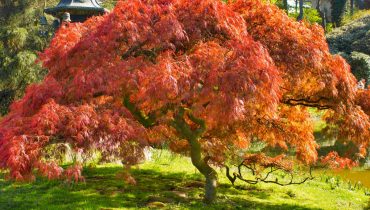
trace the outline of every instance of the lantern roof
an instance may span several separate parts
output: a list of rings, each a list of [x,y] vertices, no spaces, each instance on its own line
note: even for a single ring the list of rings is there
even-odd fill
[[[99,15],[104,14],[106,10],[102,7],[100,5],[97,0],[61,0],[56,7],[48,8],[45,9],[44,12],[51,15],[58,17],[62,15],[63,13],[67,12],[71,14],[72,15],[84,15],[88,16]]]

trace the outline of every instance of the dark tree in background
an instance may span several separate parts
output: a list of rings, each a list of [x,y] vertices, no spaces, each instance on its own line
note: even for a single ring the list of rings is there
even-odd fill
[[[304,0],[299,0],[299,14],[297,18],[298,21],[301,21],[303,19],[304,15],[303,4],[304,6]]]
[[[332,12],[331,10],[332,16],[332,21],[336,27],[340,26],[342,20],[345,13],[347,0],[332,0]]]

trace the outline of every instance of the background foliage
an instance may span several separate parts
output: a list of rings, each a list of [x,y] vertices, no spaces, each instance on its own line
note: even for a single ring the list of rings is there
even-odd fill
[[[43,78],[47,71],[42,69],[40,65],[35,63],[37,56],[37,52],[42,51],[48,44],[51,38],[52,31],[46,36],[41,35],[40,32],[41,28],[38,22],[44,7],[44,1],[36,0],[24,0],[22,1],[1,1],[0,4],[0,87],[0,114],[4,114],[7,113],[10,102],[23,96],[25,88],[31,83],[38,82]],[[55,5],[58,0],[50,0],[46,1],[46,5]]]
[[[26,87],[30,84],[40,82],[46,74],[48,70],[42,69],[41,65],[36,63],[37,57],[37,53],[43,51],[50,41],[55,30],[51,26],[53,17],[46,15],[50,26],[42,26],[40,23],[40,18],[43,14],[43,10],[45,7],[54,7],[60,0],[25,0],[17,1],[1,0],[0,3],[0,115],[4,115],[8,112],[8,108],[11,102],[23,96]],[[108,0],[103,3],[104,7],[112,9],[117,0]],[[44,29],[48,32],[45,34],[41,33]]]
[[[347,24],[343,26],[336,28],[330,33],[327,36],[327,40],[330,47],[331,52],[339,54],[345,58],[352,68],[351,70],[358,80],[362,79],[362,78],[366,79],[368,86],[369,84],[370,76],[370,17],[370,13],[362,12],[360,16],[355,16],[355,18],[360,17],[358,19],[351,21]]]

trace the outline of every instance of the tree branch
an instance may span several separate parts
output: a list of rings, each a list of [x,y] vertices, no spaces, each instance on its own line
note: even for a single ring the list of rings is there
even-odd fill
[[[199,128],[195,130],[195,134],[200,136],[202,134],[206,131],[206,124],[204,120],[200,118],[195,117],[189,110],[187,113],[188,118],[194,123],[200,126],[199,127]]]
[[[123,103],[124,105],[134,116],[144,127],[149,128],[154,126],[155,125],[156,117],[154,113],[152,113],[148,115],[146,115],[135,106],[135,104],[131,103],[129,97],[127,96],[125,96],[123,100]]]
[[[230,174],[230,168],[227,166],[225,166],[226,170],[226,175],[229,180],[232,184],[233,185],[234,185],[234,181],[235,182],[237,178],[235,173],[233,173],[233,178]]]
[[[158,118],[166,114],[169,110],[173,110],[174,109],[174,105],[172,104],[167,104],[159,109],[158,111],[154,111],[146,115],[133,103],[130,101],[129,96],[125,96],[123,99],[123,103],[124,105],[144,127],[149,128],[154,126],[157,125],[157,122],[156,122]]]
[[[143,42],[138,44],[134,46],[133,46],[126,51],[121,57],[123,58],[121,59],[127,59],[129,57],[135,52],[145,45],[147,41],[145,41]]]
[[[234,172],[232,177],[230,174],[230,168],[227,166],[225,166],[226,170],[226,176],[234,186],[235,181],[238,179],[245,182],[249,184],[256,184],[260,182],[276,184],[281,186],[294,185],[302,184],[309,180],[315,179],[312,175],[312,167],[310,167],[309,172],[309,176],[304,178],[303,180],[296,182],[292,181],[294,180],[294,176],[292,172],[289,172],[289,173],[291,177],[289,182],[285,183],[279,182],[279,179],[277,178],[274,180],[268,180],[271,174],[272,174],[277,171],[282,170],[280,171],[288,172],[282,168],[275,166],[271,166],[269,171],[263,178],[259,177],[257,177],[256,167],[255,167],[242,163],[238,165],[238,172]],[[251,171],[252,175],[255,176],[255,179],[246,179],[243,177],[241,167],[243,166],[247,168]]]
[[[329,109],[332,107],[329,105],[322,105],[320,102],[324,101],[322,100],[327,100],[327,98],[322,97],[318,99],[314,100],[310,99],[312,98],[311,97],[299,99],[290,98],[282,99],[282,103],[293,106],[301,105],[302,106],[312,107],[320,109],[320,110],[325,109]]]

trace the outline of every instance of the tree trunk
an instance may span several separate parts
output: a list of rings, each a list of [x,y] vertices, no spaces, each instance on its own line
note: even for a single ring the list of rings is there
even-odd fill
[[[330,22],[334,23],[334,27],[339,27],[341,23],[345,12],[347,1],[348,0],[333,0],[332,2],[331,13],[332,21]],[[330,12],[329,10],[328,12]],[[327,12],[326,14],[328,14]]]
[[[299,10],[300,10],[299,14],[297,18],[298,21],[301,21],[303,18],[303,0],[299,0]]]
[[[323,12],[319,11],[319,13],[322,18],[322,23],[321,24],[324,29],[325,33],[326,31],[326,15],[325,11]]]
[[[217,174],[215,170],[208,164],[209,157],[202,157],[202,152],[201,145],[199,141],[202,135],[206,130],[206,126],[204,120],[194,117],[191,113],[187,113],[188,118],[194,123],[199,125],[199,128],[194,130],[189,125],[184,119],[185,112],[186,112],[184,108],[180,108],[173,121],[171,124],[179,133],[183,138],[187,140],[190,146],[190,154],[192,163],[206,179],[205,188],[205,194],[204,201],[207,203],[212,203],[216,198],[217,178]]]
[[[297,13],[298,9],[298,0],[295,0],[295,13]]]
[[[207,158],[202,158],[201,151],[201,146],[197,138],[191,138],[193,139],[188,139],[190,145],[191,155],[191,159],[194,166],[198,169],[201,174],[205,176],[206,180],[205,187],[205,194],[204,201],[207,203],[211,203],[215,200],[216,196],[217,180],[217,174],[215,170],[211,167],[209,166]]]
[[[323,10],[325,11],[321,11],[320,8],[320,0],[318,0],[316,7],[316,11],[317,10],[319,14],[322,19],[321,24],[324,29],[325,33],[326,31],[326,26],[327,20],[326,13],[326,9]]]
[[[288,0],[283,0],[283,4],[284,10],[288,13],[289,8],[288,7]]]
[[[350,15],[353,15],[354,11],[354,0],[350,0]]]
[[[211,174],[206,176],[205,194],[205,198],[204,198],[206,203],[212,203],[216,198],[217,190],[216,192],[217,186],[217,179],[216,172],[215,172]]]

